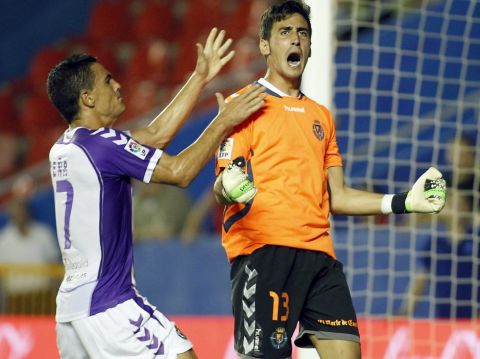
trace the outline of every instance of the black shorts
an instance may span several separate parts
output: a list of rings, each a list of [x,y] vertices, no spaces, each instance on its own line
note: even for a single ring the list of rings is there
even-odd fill
[[[294,343],[300,347],[312,347],[308,334],[313,334],[320,339],[334,339],[360,342],[356,316],[347,282],[343,270],[343,265],[338,261],[321,252],[310,251],[278,246],[264,246],[250,255],[240,257],[234,260],[231,269],[232,301],[235,324],[234,334],[235,338],[235,349],[241,358],[289,358],[292,352],[291,339],[298,322],[300,322],[300,331]]]

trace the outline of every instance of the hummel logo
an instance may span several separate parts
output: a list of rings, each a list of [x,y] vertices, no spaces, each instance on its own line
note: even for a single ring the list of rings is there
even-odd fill
[[[284,105],[284,110],[290,112],[299,112],[304,113],[305,111],[304,107],[292,107]]]

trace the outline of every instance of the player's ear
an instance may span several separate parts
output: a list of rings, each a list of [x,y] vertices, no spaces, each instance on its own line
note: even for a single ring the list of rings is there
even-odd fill
[[[83,105],[87,107],[93,107],[95,103],[93,96],[88,92],[90,91],[83,91],[80,96],[80,99]]]
[[[261,39],[259,43],[259,45],[260,53],[264,56],[266,56],[270,54],[270,48],[269,44],[267,40]]]

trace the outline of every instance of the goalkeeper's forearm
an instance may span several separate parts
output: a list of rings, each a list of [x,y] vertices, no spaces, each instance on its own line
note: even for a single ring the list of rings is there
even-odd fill
[[[381,203],[383,196],[383,194],[374,193],[345,186],[339,191],[333,191],[330,198],[331,210],[332,214],[339,215],[359,216],[376,215],[381,214]]]
[[[446,190],[445,181],[439,171],[431,166],[424,174],[417,179],[410,191],[403,193],[382,195],[345,186],[343,179],[343,173],[341,168],[337,167],[333,167],[329,169],[329,182],[331,211],[333,214],[348,215],[370,215],[396,213],[409,213],[413,212],[424,213],[437,213],[441,211],[445,203],[446,197]]]

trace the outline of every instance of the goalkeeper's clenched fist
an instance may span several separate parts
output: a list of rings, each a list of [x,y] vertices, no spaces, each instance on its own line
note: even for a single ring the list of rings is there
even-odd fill
[[[230,162],[226,169],[223,171],[222,180],[223,187],[222,192],[223,196],[228,203],[246,203],[252,200],[257,191],[253,183],[244,171],[245,164],[245,160],[243,157],[239,157]]]
[[[408,213],[412,212],[419,213],[438,213],[443,209],[446,199],[446,183],[442,176],[441,172],[431,166],[423,175],[418,178],[409,192],[392,195],[385,195],[382,202],[382,213]]]

